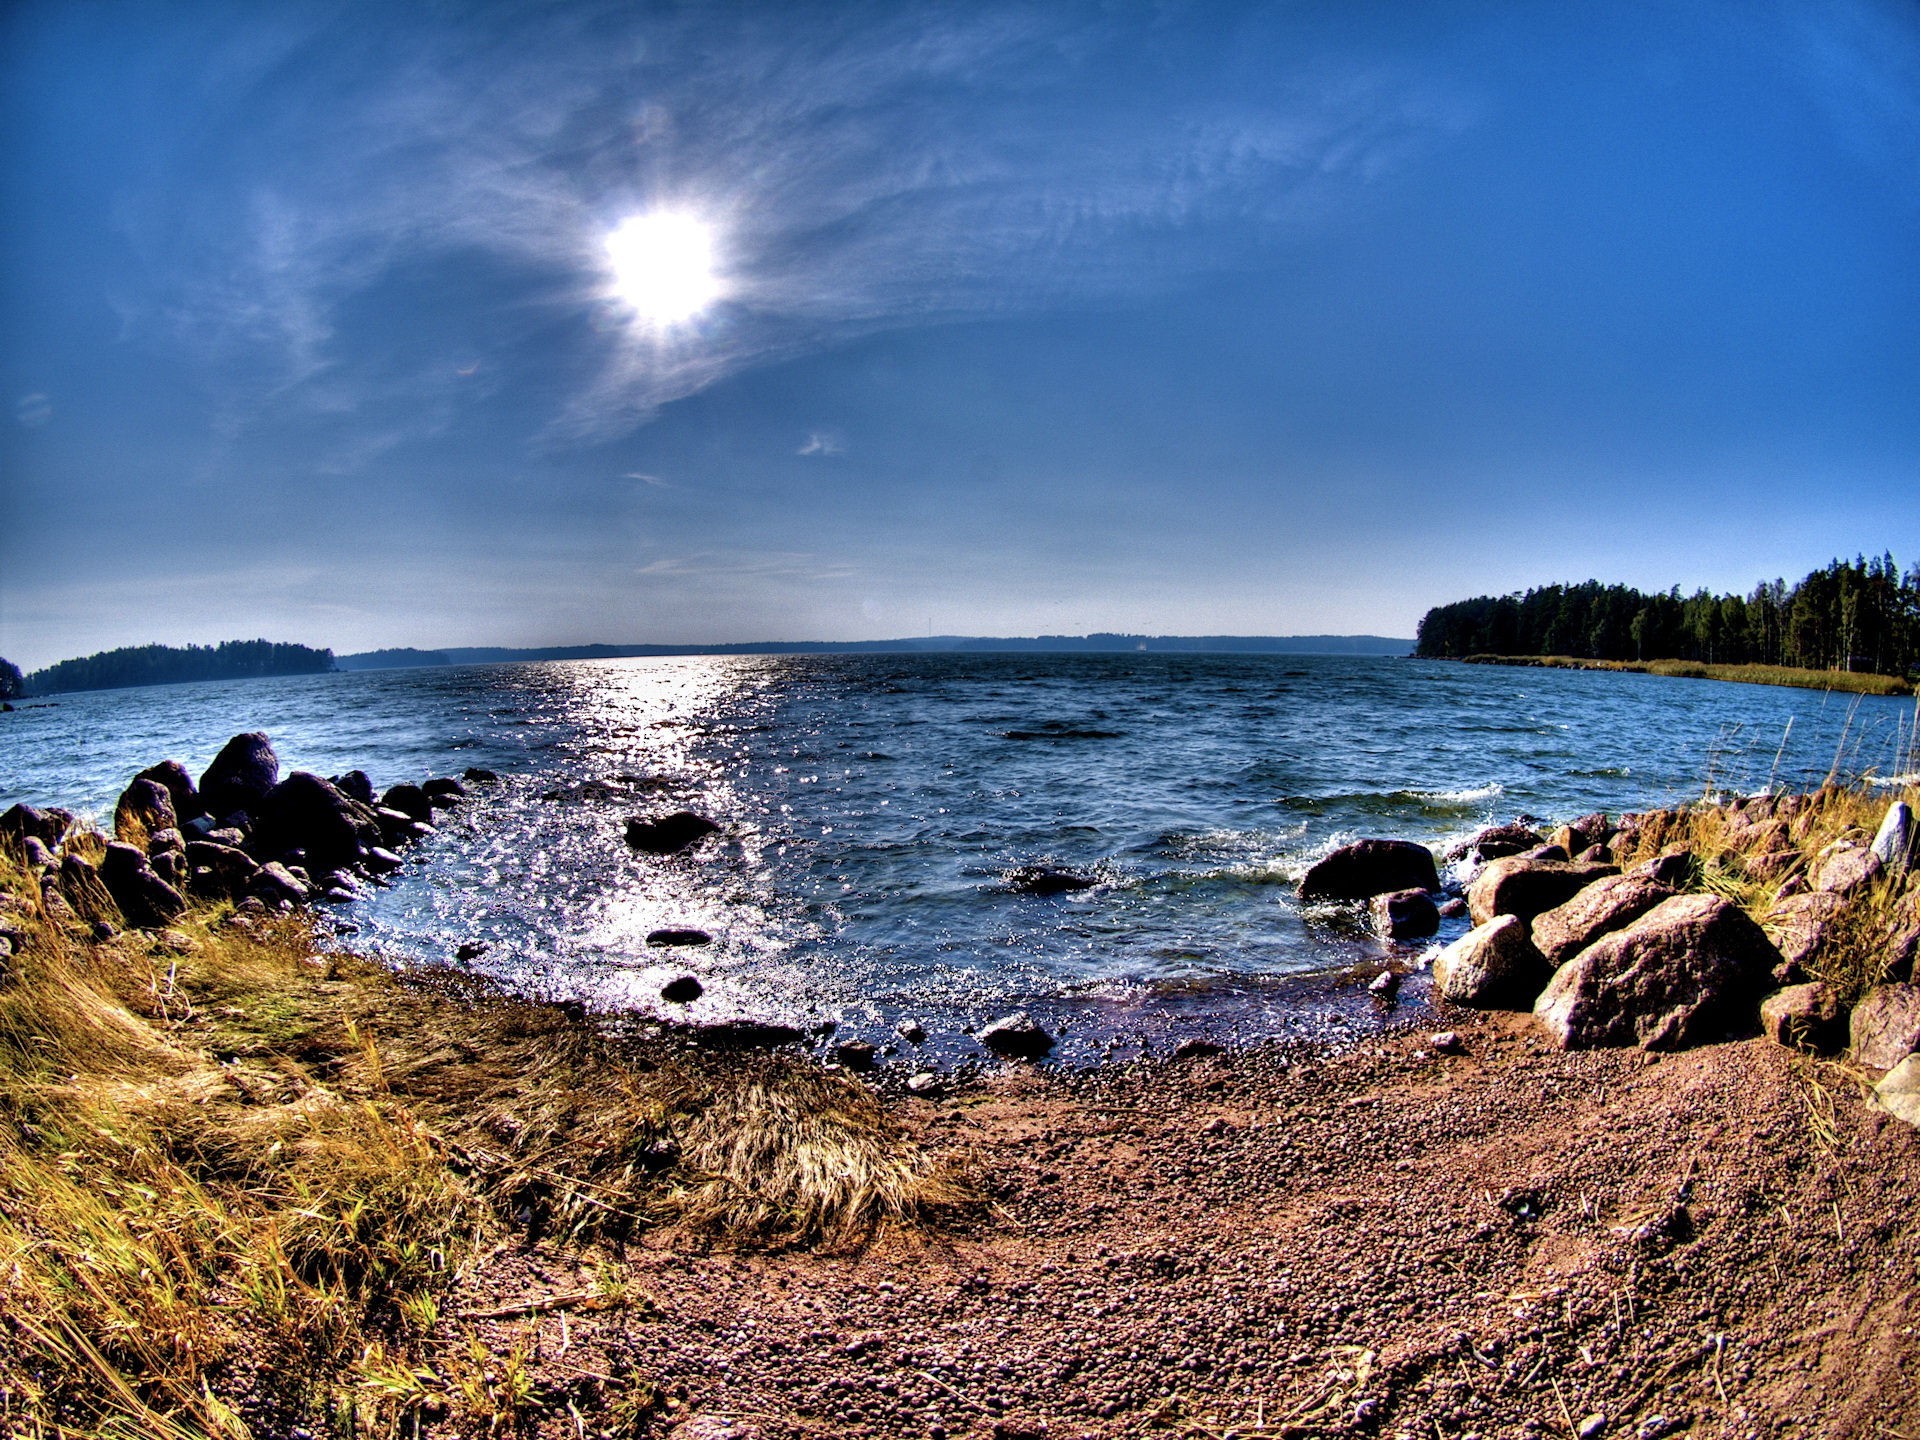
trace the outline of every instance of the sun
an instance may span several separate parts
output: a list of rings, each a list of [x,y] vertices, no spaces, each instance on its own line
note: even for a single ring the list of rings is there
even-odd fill
[[[670,210],[631,216],[612,231],[605,241],[616,293],[645,320],[656,326],[682,325],[710,307],[721,295],[722,288],[714,267],[714,248],[712,227],[693,216]]]

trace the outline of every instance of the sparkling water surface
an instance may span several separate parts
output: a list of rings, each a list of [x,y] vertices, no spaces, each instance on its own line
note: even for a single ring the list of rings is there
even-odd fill
[[[267,730],[287,770],[367,770],[378,786],[485,766],[504,778],[449,813],[390,886],[335,912],[356,930],[343,942],[409,963],[443,963],[470,941],[488,947],[472,965],[527,993],[578,998],[597,1009],[840,1023],[840,1033],[885,1041],[900,1017],[925,1021],[937,1055],[965,1053],[961,1027],[1023,1005],[1067,1036],[1070,1055],[1187,1031],[1239,1038],[1375,1021],[1366,1001],[1288,980],[1420,950],[1373,940],[1340,907],[1302,910],[1292,884],[1313,857],[1362,834],[1445,842],[1520,812],[1550,820],[1668,803],[1716,790],[1749,790],[1893,768],[1914,702],[1656,677],[1348,657],[1139,654],[675,658],[431,668],[73,694],[0,716],[0,803],[65,804],[103,819],[135,770],[172,756],[197,774],[235,731]],[[723,834],[680,857],[636,856],[622,840],[626,816],[694,808],[721,823]],[[1086,867],[1100,877],[1093,890],[1047,897],[1011,893],[1004,872],[1030,862]],[[715,943],[698,949],[649,948],[647,933],[671,926],[707,930]],[[690,1008],[660,1002],[661,984],[690,971],[707,989]]]

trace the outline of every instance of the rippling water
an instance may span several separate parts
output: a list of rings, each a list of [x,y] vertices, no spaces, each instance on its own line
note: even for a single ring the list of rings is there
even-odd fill
[[[64,803],[104,818],[133,771],[170,755],[198,773],[232,732],[268,730],[287,769],[367,769],[379,786],[483,765],[503,774],[414,853],[394,885],[342,911],[357,943],[412,961],[446,961],[463,941],[488,944],[477,965],[532,993],[575,996],[603,1009],[658,1009],[662,981],[691,970],[708,986],[690,1014],[834,1021],[879,1040],[906,1014],[945,1034],[1020,1004],[1069,1031],[1072,1050],[1188,1025],[1246,1036],[1290,1029],[1312,1004],[1353,1025],[1366,1014],[1285,982],[1387,953],[1338,912],[1302,913],[1290,884],[1313,856],[1364,833],[1443,841],[1519,811],[1546,818],[1661,804],[1714,788],[1751,789],[1891,766],[1913,702],[1671,679],[1344,657],[1139,655],[668,658],[374,672],[76,695],[0,717],[0,802]],[[689,857],[636,857],[621,839],[625,816],[684,807],[710,814],[725,832]],[[1009,893],[1003,872],[1033,861],[1091,868],[1097,888],[1052,898]],[[700,950],[648,949],[649,931],[690,925],[716,937]]]

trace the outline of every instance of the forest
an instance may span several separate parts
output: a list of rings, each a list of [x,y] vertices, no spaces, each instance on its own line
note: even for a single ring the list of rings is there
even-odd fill
[[[25,676],[25,691],[33,695],[168,683],[331,672],[336,667],[331,650],[263,640],[223,642],[215,646],[172,647],[157,644],[122,648],[63,661]]]
[[[1549,656],[1626,661],[1675,659],[1717,664],[1755,664],[1905,676],[1920,668],[1920,562],[1901,574],[1890,552],[1876,559],[1835,560],[1790,586],[1782,579],[1761,582],[1748,594],[1715,595],[1703,589],[1683,597],[1678,586],[1661,594],[1597,582],[1543,586],[1510,595],[1477,597],[1430,609],[1420,623],[1415,654],[1428,658],[1464,658],[1471,655]]]

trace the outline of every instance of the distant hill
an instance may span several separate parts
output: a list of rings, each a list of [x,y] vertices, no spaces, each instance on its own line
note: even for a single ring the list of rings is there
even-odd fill
[[[936,636],[867,641],[789,641],[710,645],[587,645],[526,648],[496,647],[449,647],[439,651],[414,653],[444,655],[451,664],[701,655],[913,653],[1240,653],[1406,655],[1413,649],[1413,639],[1372,636],[1151,636],[1132,634],[1098,633],[1084,636],[988,637]],[[342,666],[361,657],[342,657]]]
[[[255,640],[223,642],[216,646],[171,647],[158,644],[117,649],[64,661],[25,676],[26,693],[39,694],[199,681],[332,672],[336,665],[331,651],[292,644]]]
[[[454,663],[445,651],[428,651],[410,648],[390,648],[336,656],[337,669],[351,671],[428,666],[443,666]]]

